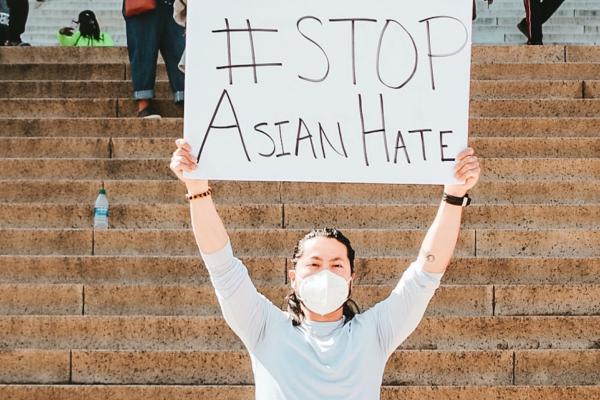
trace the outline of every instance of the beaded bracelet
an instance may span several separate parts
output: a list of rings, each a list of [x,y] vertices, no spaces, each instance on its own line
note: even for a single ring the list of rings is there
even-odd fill
[[[193,200],[200,198],[206,197],[211,195],[212,193],[212,188],[209,187],[207,191],[201,193],[195,194],[192,195],[192,194],[187,193],[186,195],[186,199],[190,201]]]

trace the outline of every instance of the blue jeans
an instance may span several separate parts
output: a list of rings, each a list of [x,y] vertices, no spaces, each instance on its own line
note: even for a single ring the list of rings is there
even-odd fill
[[[131,66],[134,95],[135,100],[155,98],[155,92],[156,67],[159,49],[165,62],[169,79],[175,102],[180,102],[184,100],[184,74],[179,70],[178,65],[185,47],[184,29],[173,20],[173,0],[157,0],[157,8],[149,12],[130,17],[125,17],[127,38],[128,53]]]

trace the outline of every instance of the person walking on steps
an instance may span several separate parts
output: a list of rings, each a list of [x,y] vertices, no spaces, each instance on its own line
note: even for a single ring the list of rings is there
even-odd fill
[[[543,45],[543,39],[542,26],[554,13],[561,5],[564,0],[524,0],[524,4],[526,17],[517,24],[517,28],[528,38],[527,45]]]
[[[29,8],[29,4],[28,0],[7,0],[7,6],[9,10],[9,23],[7,35],[7,39],[4,44],[6,46],[29,46],[29,44],[22,41],[21,36],[25,31],[26,23],[28,18]]]
[[[155,9],[132,16],[124,16],[126,23],[127,46],[131,67],[134,98],[138,104],[138,118],[161,118],[151,101],[155,96],[156,65],[159,50],[166,65],[167,72],[174,98],[175,103],[182,106],[184,101],[184,73],[178,69],[178,65],[183,53],[185,46],[184,28],[176,23],[173,17],[174,12],[173,5],[174,0],[157,0]],[[125,11],[125,1],[122,7]]]
[[[469,148],[458,155],[455,176],[465,183],[444,186],[445,194],[433,223],[426,235],[417,258],[403,274],[389,296],[365,312],[361,312],[350,298],[355,276],[355,253],[348,238],[336,229],[316,229],[301,238],[293,253],[292,267],[288,272],[291,293],[287,296],[287,311],[283,311],[257,292],[243,263],[234,256],[229,237],[213,202],[211,189],[206,180],[185,179],[182,173],[196,170],[196,164],[189,145],[179,138],[169,167],[187,187],[194,236],[213,285],[225,320],[249,351],[252,366],[257,400],[299,400],[316,399],[339,400],[379,400],[384,369],[388,359],[399,345],[412,333],[421,320],[428,304],[438,287],[453,253],[459,234],[463,206],[470,202],[467,193],[480,178],[480,166],[473,150]]]

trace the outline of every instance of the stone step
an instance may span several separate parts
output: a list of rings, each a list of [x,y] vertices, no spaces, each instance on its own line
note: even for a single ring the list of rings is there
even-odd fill
[[[199,256],[18,256],[0,256],[0,284],[81,284],[90,285],[113,284],[146,284],[163,285],[208,283],[208,273]],[[445,284],[474,285],[537,285],[564,284],[579,285],[600,283],[600,258],[555,258],[549,257],[537,258],[521,257],[499,258],[478,256],[478,257],[454,257],[442,279]],[[364,257],[359,254],[356,260],[356,283],[369,285],[388,284],[398,279],[413,259],[415,255],[404,257]],[[285,284],[288,267],[292,268],[291,262],[284,257],[241,257],[255,283],[264,285]]]
[[[36,63],[32,64],[0,64],[0,80],[30,80],[34,81],[43,80],[121,80],[127,79],[125,71],[125,64],[115,63],[112,64],[104,63],[93,64],[88,61],[87,63],[51,64]]]
[[[316,205],[275,203],[239,205],[223,204],[218,206],[219,214],[229,229],[274,228],[311,229],[315,226],[333,226],[343,229],[426,229],[432,222],[438,209],[437,205],[415,205],[411,204],[381,205],[376,204],[354,205],[330,204]],[[600,204],[576,205],[555,205],[551,204],[525,205],[505,205],[473,204],[463,216],[462,227],[478,229],[483,228],[510,229],[595,228],[600,225]],[[87,205],[78,204],[8,203],[0,207],[0,228],[93,228],[93,200]],[[111,203],[109,223],[111,228],[122,229],[191,229],[189,206],[185,204],[164,203],[120,204]]]
[[[34,180],[10,180],[0,181],[4,184],[5,192],[0,192],[1,203],[29,201],[33,202],[54,203],[85,202],[83,204],[92,204],[103,181],[110,201],[117,203],[156,203],[167,202],[183,204],[187,202],[184,197],[186,190],[183,184],[174,179],[162,180],[60,180],[53,180],[38,179]],[[280,182],[264,182],[222,181],[211,183],[216,201],[231,204],[239,204],[241,200],[248,204],[273,203],[280,202],[281,197]],[[439,187],[438,194],[435,199],[439,199]]]
[[[0,132],[0,137],[13,137],[17,136],[32,137],[140,137],[172,137],[174,142],[175,138],[183,136],[183,118],[146,119],[134,118],[53,118],[30,118],[0,118],[0,123],[3,128]]]
[[[485,45],[474,45],[472,49],[472,61],[476,63],[495,63],[502,62],[523,63],[562,63],[566,61],[575,62],[596,62],[600,56],[600,50],[597,46],[575,45],[551,45],[531,47],[523,47],[499,45],[495,46]],[[95,48],[45,47],[17,48],[5,47],[0,49],[0,64],[57,64],[57,60],[63,64],[124,64],[128,63],[127,47]],[[122,75],[117,79],[123,79]]]
[[[4,205],[0,210],[0,228],[93,228],[93,205],[69,204],[9,203]],[[191,229],[189,206],[182,204],[161,204],[110,204],[110,228],[118,228],[133,229],[137,228],[166,229]],[[220,216],[229,228],[281,228],[283,221],[283,204],[252,204],[250,205],[223,205],[218,207]],[[587,210],[584,210],[580,213],[585,214]]]
[[[600,315],[600,285],[534,285],[529,286],[494,286],[494,315]]]
[[[488,99],[484,100],[471,100],[470,109],[471,116],[496,117],[526,117],[530,116],[543,117],[597,117],[600,113],[600,99],[539,99],[533,100],[511,99],[497,99],[491,100]]]
[[[76,80],[50,80],[44,81],[22,80],[0,80],[0,94],[5,98],[31,98],[35,99],[46,98],[131,98],[132,94],[131,82],[123,80],[100,80],[96,81]],[[586,81],[576,80],[543,80],[535,81],[513,80],[473,80],[471,84],[471,98],[538,98],[542,95],[546,98],[583,98],[583,86],[597,86],[599,81],[590,80]],[[169,81],[156,81],[156,92],[158,98],[168,98],[171,94]]]
[[[111,158],[111,150],[110,138],[96,138],[92,137],[80,138],[67,137],[59,138],[38,137],[32,138],[10,138],[0,137],[0,157],[5,158],[19,158],[23,157],[48,158]],[[173,139],[169,138],[170,146],[175,146]],[[150,138],[150,143],[154,140]]]
[[[544,24],[544,29],[555,26],[568,25],[594,25],[600,22],[600,18],[596,16],[573,17],[569,16],[554,16]],[[515,27],[518,21],[513,18],[501,17],[497,18],[495,17],[487,18],[483,17],[477,19],[475,23],[477,26],[496,25],[511,27]]]
[[[133,256],[142,255],[166,255],[189,256],[199,254],[191,230],[155,230],[137,229],[133,230],[115,229],[94,231],[83,229],[4,229],[0,230],[0,255],[123,255]],[[539,229],[534,231],[511,229],[462,229],[456,249],[455,256],[520,257],[598,257],[600,253],[600,231],[587,229]],[[426,231],[420,230],[365,230],[349,229],[347,232],[360,256],[415,256]],[[306,231],[289,229],[253,230],[233,230],[228,232],[238,256],[290,256],[291,250]]]
[[[322,183],[213,181],[214,197],[217,204],[297,203],[312,204],[440,204],[441,187],[433,185],[387,185],[369,184],[367,191],[364,184],[328,184]],[[471,193],[475,203],[504,204],[597,204],[600,197],[600,186],[597,181],[549,179],[545,180],[486,180],[485,175]],[[95,180],[50,180],[38,179],[32,180],[13,179],[1,180],[0,203],[74,203],[93,204],[102,183],[101,179]],[[165,203],[186,204],[184,185],[175,180],[105,180],[104,183],[110,202],[116,204]],[[547,197],[549,192],[553,193],[552,199]]]
[[[137,106],[133,100],[108,98],[106,99],[0,99],[0,117],[17,117],[23,115],[41,117],[130,117],[136,116]],[[481,99],[471,100],[470,115],[474,117],[597,117],[600,113],[600,99]],[[155,104],[160,114],[166,117],[181,117],[183,113],[183,108],[166,99],[156,99]]]
[[[555,136],[568,137],[566,136],[589,137],[596,137],[600,135],[600,118],[586,118],[570,117],[566,118],[548,117],[535,118],[527,117],[498,117],[488,118],[471,118],[470,123],[470,137],[519,137],[523,136],[530,137],[542,137],[546,138]]]
[[[545,80],[552,79],[557,80],[597,79],[600,71],[600,63],[594,62],[518,63],[501,63],[498,59],[497,63],[473,63],[471,67],[471,78],[484,80],[497,79],[524,80],[528,79]],[[81,80],[85,81],[96,80],[122,80],[129,81],[131,77],[130,66],[121,63],[105,64],[39,64],[0,64],[0,80],[30,80],[34,81],[43,80],[63,81],[68,80]],[[157,80],[167,80],[166,69],[161,63],[157,68]]]
[[[514,8],[504,9],[496,9],[493,5],[489,9],[486,7],[478,7],[478,17],[484,17],[482,18],[491,17],[506,18],[511,17],[516,18],[518,21],[526,15],[522,6],[515,6]],[[596,16],[595,10],[592,6],[588,9],[566,9],[560,8],[555,12],[553,16],[560,16],[567,17],[580,16],[587,17]]]
[[[582,98],[584,94],[583,86],[587,87],[588,82],[573,80],[542,80],[536,81],[514,80],[474,80],[471,84],[471,99],[501,98],[518,98],[529,99],[552,98]],[[589,81],[589,86],[596,86],[598,81]],[[2,86],[2,82],[0,82],[0,89]]]
[[[0,350],[0,363],[3,367],[0,371],[0,383],[17,383],[21,384],[34,383],[68,383],[70,380],[71,357],[69,351],[45,350],[36,350],[20,349],[18,350]]]
[[[566,46],[565,49],[565,60],[569,62],[600,62],[600,48],[597,46]]]
[[[16,117],[25,115],[30,116],[50,118],[57,117],[77,117],[81,116],[92,117],[134,117],[138,113],[137,104],[131,99],[102,98],[85,99],[16,99],[0,99],[0,117]],[[177,106],[172,101],[164,99],[155,99],[154,103],[158,112],[165,117],[183,117],[183,106]]]
[[[55,284],[50,285],[46,284],[2,284],[0,287],[0,314],[5,315],[82,315],[84,311],[83,290],[83,285]]]
[[[600,153],[600,138],[567,138],[561,137],[547,138],[542,141],[538,138],[511,138],[498,137],[492,138],[471,137],[468,144],[475,149],[481,158],[490,158],[517,157],[522,158],[557,157],[564,158],[597,157]],[[141,158],[170,157],[175,148],[173,138],[157,138],[153,139],[137,138],[113,138],[112,143],[112,158]],[[8,151],[12,148],[21,148],[28,149],[32,147],[11,146],[0,139],[0,154],[4,151]],[[18,152],[6,153],[7,157],[28,157],[37,152],[19,154]]]
[[[344,229],[377,229],[420,228],[427,229],[434,218],[438,208],[437,206],[409,205],[323,205],[283,204],[283,227],[297,229],[310,229],[314,226],[335,226]],[[500,229],[594,228],[600,226],[600,205],[590,205],[586,206],[576,205],[568,206],[516,205],[475,205],[463,214],[463,227],[477,229],[493,228]]]
[[[382,382],[387,385],[478,385],[487,386],[496,385],[509,386],[515,383],[522,385],[595,385],[598,381],[600,373],[596,367],[600,356],[600,350],[533,350],[505,351],[459,351],[401,350],[393,353],[389,358]],[[71,382],[89,384],[252,384],[253,380],[249,354],[245,351],[106,351],[72,350],[71,355]],[[64,360],[68,361],[69,351],[10,350],[0,352],[0,360],[15,365],[0,376],[1,383],[27,383],[33,381],[40,383],[65,383],[64,374],[68,375],[69,369]],[[61,364],[55,362],[47,366],[35,361],[51,358],[58,360],[60,356]],[[22,358],[25,354],[29,356],[27,362]]]
[[[199,251],[193,237],[191,230],[152,230],[140,229],[128,230],[116,229],[91,231],[91,229],[9,229],[1,228],[0,233],[0,254],[7,255],[185,255],[198,255]],[[280,229],[260,230],[242,230],[230,229],[229,234],[237,254],[241,256],[289,256],[297,241],[305,234],[305,230]],[[363,256],[382,255],[391,256],[416,254],[425,232],[421,230],[346,230],[353,239],[354,246]],[[474,255],[475,247],[474,230],[463,229],[460,234],[456,252],[457,256]],[[583,235],[570,229],[557,232],[565,235],[572,234],[572,238],[547,255],[555,255],[562,250],[570,249],[569,245],[576,247],[593,244],[597,237],[592,231],[585,240],[574,244],[574,240]],[[592,256],[595,249],[582,249],[581,256]],[[517,232],[507,230],[508,234],[498,233],[502,237],[518,236]],[[513,246],[516,239],[512,238]],[[526,255],[524,250],[521,255]]]
[[[0,117],[16,117],[21,116],[52,117],[134,117],[137,112],[137,106],[133,100],[125,99],[108,98],[106,99],[0,99]],[[600,99],[471,99],[470,112],[471,117],[597,117],[600,113]],[[158,112],[165,117],[183,117],[183,108],[166,99],[156,99],[155,104]]]
[[[484,64],[473,64],[471,70],[471,79],[488,80],[584,80],[588,79],[595,80],[600,74],[600,63],[588,63],[571,62],[567,63],[506,63]]]
[[[571,12],[574,10],[587,8],[591,9],[595,9],[598,4],[597,0],[576,0],[576,1],[564,4],[565,5],[559,9],[564,10]],[[522,2],[516,1],[508,1],[504,2],[495,2],[488,8],[482,5],[482,9],[486,9],[492,13],[497,10],[511,9],[516,10],[523,10],[523,6]]]
[[[37,159],[17,158],[10,159],[4,158],[0,160],[0,179],[4,180],[33,178],[38,179],[104,179],[108,180],[119,179],[142,180],[155,179],[176,179],[168,167],[169,159],[67,159],[35,158]],[[479,161],[488,180],[514,180],[518,179],[531,180],[574,179],[579,180],[600,180],[600,158],[485,158]]]
[[[142,256],[138,257],[122,256],[0,256],[0,284],[30,283],[41,284],[155,284],[160,285],[209,283],[208,273],[200,256]],[[286,257],[244,257],[243,261],[247,267],[254,282],[262,284],[285,284],[286,268]],[[562,283],[576,282],[581,283],[588,282],[587,274],[596,268],[594,259],[554,260],[558,263],[555,267],[568,269],[566,276],[558,271],[555,277]],[[410,261],[401,258],[403,269],[397,271],[398,277]],[[579,266],[580,270],[572,270],[571,264]],[[365,278],[366,283],[372,282]],[[513,263],[510,259],[507,265]],[[368,261],[362,261],[367,265]]]
[[[0,137],[104,137],[125,138],[138,137],[157,138],[172,137],[174,142],[175,138],[182,136],[183,128],[183,119],[179,118],[146,119],[132,118],[32,118],[0,118]],[[547,138],[552,136],[597,137],[600,133],[600,117],[570,117],[566,118],[544,117],[472,117],[470,121],[471,137],[542,137]]]
[[[175,385],[71,385],[0,385],[0,396],[14,400],[52,400],[56,399],[67,400],[114,400],[118,399],[139,400],[179,399],[186,400],[211,399],[244,400],[250,400],[254,398],[254,386],[242,385],[203,385],[199,386],[191,385],[180,386]],[[571,400],[589,400],[600,396],[600,386],[514,386],[382,386],[381,395],[381,400],[389,400],[402,398],[407,400],[440,399],[447,400],[456,399],[483,400],[505,398],[559,400],[567,398]]]
[[[145,138],[135,137],[131,138],[81,137],[0,137],[0,157],[9,158],[99,158],[128,159],[169,158],[176,147],[174,137],[158,138]],[[597,157],[600,153],[600,138],[578,137],[553,137],[542,140],[538,138],[490,137],[471,137],[468,144],[476,149],[480,158],[497,158],[510,157],[529,158],[552,157],[568,158]]]
[[[130,65],[121,64],[27,64],[23,65],[15,64],[0,64],[0,80],[54,80],[58,81],[69,80],[122,80],[129,81],[131,77]],[[530,79],[540,80],[557,79],[563,80],[568,79],[574,80],[581,79],[597,79],[600,68],[600,63],[582,63],[570,62],[568,63],[500,63],[496,64],[482,63],[473,63],[471,70],[471,78],[484,80],[497,79],[523,80]],[[167,75],[164,65],[157,65],[157,80],[167,80]]]
[[[583,88],[583,93],[585,98],[600,98],[600,81],[596,80],[592,80],[584,83]]]
[[[133,94],[132,82],[124,80],[52,80],[42,81],[26,80],[16,81],[0,80],[0,94],[6,98],[92,98],[131,98]],[[171,95],[171,90],[169,86],[169,82],[161,80],[156,82],[156,96],[160,98],[165,98]],[[581,89],[581,82],[571,82],[572,85],[580,84],[579,89]],[[571,92],[573,93],[577,90],[571,87]]]
[[[82,301],[82,285],[13,284],[0,286],[0,314],[7,315],[81,314],[92,315],[148,315],[171,316],[220,315],[220,310],[212,285],[91,285],[85,286],[85,302]],[[600,304],[598,300],[600,293],[600,284],[581,285],[504,285],[500,286],[456,285],[442,285],[435,294],[425,314],[437,316],[456,315],[465,316],[518,315],[600,315]],[[353,286],[352,297],[364,311],[389,296],[395,285],[361,285]],[[259,292],[263,294],[277,307],[284,307],[284,297],[290,292],[289,286],[281,285],[257,286]]]
[[[600,34],[596,31],[586,31],[586,33],[544,33],[543,38],[544,43],[553,44],[559,44],[582,43],[591,44],[595,45],[600,44]],[[527,39],[520,33],[509,34],[509,33],[504,35],[505,37],[505,43],[511,44],[512,43],[523,43]]]
[[[600,231],[567,229],[526,231],[522,230],[478,230],[475,244],[475,230],[463,229],[460,235],[455,254],[503,257],[510,256],[571,256],[575,255],[587,257],[600,255]],[[198,251],[190,231],[111,230],[102,232],[95,232],[94,250],[97,255],[114,255],[169,254],[186,255],[197,254]],[[409,230],[351,230],[346,230],[360,254],[365,256],[374,255],[413,255],[417,253],[425,231]],[[271,255],[286,256],[306,230],[263,230],[230,230],[230,236],[238,253],[252,255]],[[18,250],[20,255],[28,246],[23,242]],[[27,250],[37,252],[42,249],[36,248]],[[10,249],[10,254],[15,254],[14,249]],[[6,250],[2,249],[2,254],[7,254]],[[19,235],[14,230],[14,237]]]
[[[0,315],[50,315],[54,314],[95,315],[186,316],[217,315],[221,313],[213,287],[210,283],[194,285],[86,285],[11,284],[0,285]],[[523,286],[513,290],[509,287],[495,300],[503,303],[497,306],[504,315],[520,314],[529,315],[541,314],[560,315],[595,315],[600,313],[600,309],[588,297],[600,294],[600,285],[592,285],[569,287],[561,286],[553,290],[551,286],[546,292],[537,287]],[[425,315],[493,316],[494,288],[490,285],[486,286],[470,285],[442,285],[437,291],[427,310]],[[352,298],[365,310],[389,296],[395,285],[357,285],[353,287]],[[257,289],[263,294],[278,308],[284,307],[285,296],[291,292],[289,286],[280,284],[266,286],[258,284]],[[589,295],[581,298],[577,304],[571,302],[557,305],[555,301],[560,301],[577,290],[585,290]],[[536,303],[530,313],[522,312],[529,303]],[[554,301],[543,296],[553,295],[561,291],[565,293],[561,296],[557,296]],[[548,311],[540,309],[547,303]],[[538,296],[531,294],[537,290]]]
[[[581,34],[585,33],[584,27],[591,26],[595,26],[600,23],[600,19],[587,24],[579,24],[581,25],[573,24],[549,25],[543,25],[544,38],[549,34],[559,35],[562,37],[568,37],[574,34]],[[504,35],[518,34],[521,35],[516,26],[518,19],[509,25],[483,26],[479,26],[475,25],[473,28],[473,39],[475,40],[482,35],[493,33],[498,33]]]
[[[0,338],[0,346],[5,349],[25,348],[47,350],[67,350],[74,349],[97,350],[146,350],[150,351],[221,350],[243,350],[243,345],[239,338],[234,334],[221,316],[90,316],[0,316],[0,324],[3,334]],[[598,348],[597,325],[600,320],[597,316],[425,316],[417,328],[399,348],[409,350],[423,349],[436,350],[494,350],[561,349],[582,350]]]

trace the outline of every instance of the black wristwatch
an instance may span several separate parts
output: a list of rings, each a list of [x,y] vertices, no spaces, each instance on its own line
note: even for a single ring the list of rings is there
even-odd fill
[[[447,202],[449,204],[464,207],[468,206],[471,202],[471,198],[466,193],[464,197],[458,197],[449,195],[445,193],[443,195],[443,201]]]

